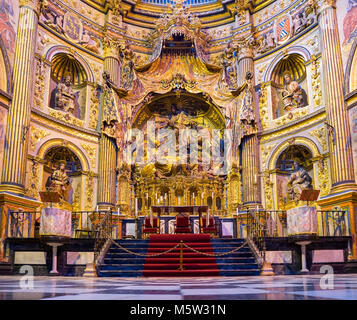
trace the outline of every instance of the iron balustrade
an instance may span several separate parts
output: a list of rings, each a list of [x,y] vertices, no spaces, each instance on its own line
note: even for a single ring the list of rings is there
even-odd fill
[[[244,230],[248,231],[248,223],[250,223],[250,230],[253,230],[254,221],[251,219],[254,212],[254,217],[264,226],[264,232],[266,237],[284,237],[288,236],[287,227],[287,216],[286,211],[280,210],[256,210],[252,211],[244,211],[239,214],[236,223],[242,225]],[[35,238],[39,237],[40,219],[40,211],[19,211],[9,210],[6,219],[5,238]],[[317,210],[318,230],[318,236],[350,236],[349,219],[346,211],[340,210]],[[108,212],[107,210],[99,210],[95,211],[76,211],[72,212],[72,223],[73,237],[75,238],[83,235],[88,238],[95,238],[100,224]],[[166,225],[171,221],[176,220],[176,216],[168,219],[164,222],[159,224],[159,233],[166,229]],[[220,230],[221,228],[221,220],[214,220]],[[199,221],[194,221],[195,225]],[[242,237],[246,237],[243,233]],[[255,224],[254,228],[258,227]]]
[[[8,238],[33,238],[38,236],[39,226],[39,222],[37,221],[40,216],[40,212],[34,211],[17,211],[9,210],[8,213],[6,222],[5,237]]]
[[[252,222],[250,215],[254,212],[254,215],[263,226],[265,230],[265,235],[268,237],[284,237],[288,236],[287,216],[287,212],[282,210],[261,210],[255,211],[243,211],[238,215],[237,222],[248,228],[248,223]],[[336,237],[343,236],[350,236],[347,214],[347,212],[342,210],[317,210],[318,237],[328,237],[332,236]]]
[[[113,216],[112,211],[106,211],[104,216],[96,228],[96,233],[94,249],[94,261],[97,268],[101,263],[101,257],[103,257],[103,253],[105,253],[107,249],[108,245],[110,245],[112,240],[113,224]]]

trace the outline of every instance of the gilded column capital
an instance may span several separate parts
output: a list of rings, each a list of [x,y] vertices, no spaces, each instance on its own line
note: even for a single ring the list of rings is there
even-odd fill
[[[307,6],[314,11],[316,15],[318,15],[324,10],[330,7],[335,8],[336,8],[336,0],[309,0]]]
[[[19,6],[20,8],[24,6],[32,8],[38,15],[40,11],[42,6],[47,4],[47,0],[20,0],[19,2]]]
[[[119,58],[119,53],[125,46],[125,40],[123,39],[117,39],[112,37],[108,35],[105,35],[103,39],[104,56],[106,57],[110,57]]]
[[[254,37],[252,35],[251,37],[242,39],[233,40],[233,44],[234,48],[236,48],[238,55],[238,60],[240,60],[244,58],[254,58],[256,47],[257,49],[257,43]]]

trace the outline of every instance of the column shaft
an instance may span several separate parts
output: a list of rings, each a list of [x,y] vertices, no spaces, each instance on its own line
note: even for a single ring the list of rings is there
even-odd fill
[[[107,206],[114,206],[116,197],[116,168],[117,160],[116,147],[114,139],[109,137],[102,132],[99,149],[99,154],[98,187],[98,205]],[[113,83],[116,85],[118,84],[119,70],[119,62],[116,58],[111,56],[107,56],[104,61],[104,71],[108,72]]]
[[[255,207],[256,205],[261,203],[261,198],[259,172],[259,158],[258,139],[256,134],[243,138],[242,143],[242,174],[243,196],[243,205],[251,207]],[[252,56],[247,56],[240,59],[238,63],[240,76],[243,80],[248,72],[252,72],[254,80],[254,62]],[[253,103],[255,106],[255,99]]]
[[[114,140],[102,133],[100,144],[99,164],[98,195],[98,205],[111,206],[115,205],[115,196],[116,174],[116,148]]]
[[[35,53],[36,38],[37,32],[38,16],[34,9],[29,6],[22,5],[20,9],[17,38],[16,42],[15,57],[13,73],[13,100],[8,112],[5,143],[4,150],[4,161],[2,170],[1,189],[11,191],[22,194],[24,193],[24,187],[26,167],[27,147],[27,140],[30,117],[33,76],[33,65]]]
[[[319,25],[321,38],[323,69],[323,73],[324,93],[329,125],[332,130],[330,138],[331,175],[333,188],[342,185],[355,184],[353,165],[350,130],[348,115],[345,107],[343,86],[344,82],[340,43],[338,31],[337,27],[336,10],[333,5],[323,8],[319,16]]]

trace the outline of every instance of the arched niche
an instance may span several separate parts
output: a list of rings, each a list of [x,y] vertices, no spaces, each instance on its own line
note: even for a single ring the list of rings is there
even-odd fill
[[[0,37],[0,90],[7,93],[10,93],[11,89],[11,69],[8,56],[7,57],[6,49],[4,45],[3,41]]]
[[[357,38],[356,38],[351,48],[349,56],[346,67],[345,80],[345,93],[348,94],[356,90],[357,90]]]
[[[88,161],[81,149],[71,142],[60,139],[50,139],[41,145],[37,154],[37,157],[42,160],[40,163],[41,164],[40,173],[40,190],[45,190],[46,183],[48,178],[55,169],[57,169],[59,161],[62,160],[66,160],[66,171],[68,175],[72,180],[72,202],[74,211],[83,209],[84,205],[83,200],[83,195],[86,187],[86,175],[89,171],[90,166]]]
[[[86,101],[87,91],[88,75],[84,67],[76,57],[70,53],[60,52],[53,56],[51,60],[50,83],[50,88],[49,107],[69,114],[72,116],[83,120],[85,117]]]
[[[297,53],[292,53],[282,57],[275,65],[271,73],[269,80],[271,84],[271,92],[272,118],[275,119],[284,115],[295,109],[304,107],[308,105],[308,99],[307,95],[308,85],[306,74],[305,60],[303,56]]]
[[[277,167],[278,161],[291,146],[299,146],[300,150],[307,150],[310,152],[304,153],[307,161],[300,160],[304,167],[306,166],[307,170],[313,181],[313,188],[319,188],[319,171],[318,160],[321,156],[321,152],[315,142],[305,137],[299,136],[285,140],[276,147],[268,158],[267,165],[263,170],[269,174],[264,178],[271,183],[266,183],[263,191],[267,197],[271,192],[272,198],[269,200],[265,197],[265,205],[269,205],[269,209],[286,209],[286,203],[284,203],[284,199],[286,192],[286,188],[288,172],[282,174]],[[286,155],[284,159],[288,159]],[[289,165],[286,169],[285,170],[289,169]]]
[[[48,179],[52,174],[58,168],[61,161],[65,161],[66,165],[65,170],[70,179],[70,188],[68,193],[68,197],[67,201],[72,204],[79,209],[81,202],[81,195],[82,173],[83,170],[81,162],[79,158],[73,151],[68,148],[64,146],[54,146],[45,152],[43,162],[44,162],[43,173],[42,186],[42,190],[45,190]]]
[[[313,158],[311,150],[307,147],[303,145],[292,145],[284,149],[281,153],[278,158],[275,166],[276,174],[277,195],[278,203],[287,203],[292,201],[286,193],[288,181],[290,176],[296,169],[293,162],[296,162],[305,169],[314,181],[314,171],[312,159]]]

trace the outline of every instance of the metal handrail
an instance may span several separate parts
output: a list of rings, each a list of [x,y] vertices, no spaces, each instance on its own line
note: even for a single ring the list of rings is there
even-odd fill
[[[112,211],[110,210],[111,211],[106,211],[105,216],[101,221],[95,231],[96,236],[95,240],[94,249],[94,261],[97,268],[98,268],[101,263],[105,253],[109,247],[112,240],[112,229],[113,231],[112,224]]]

